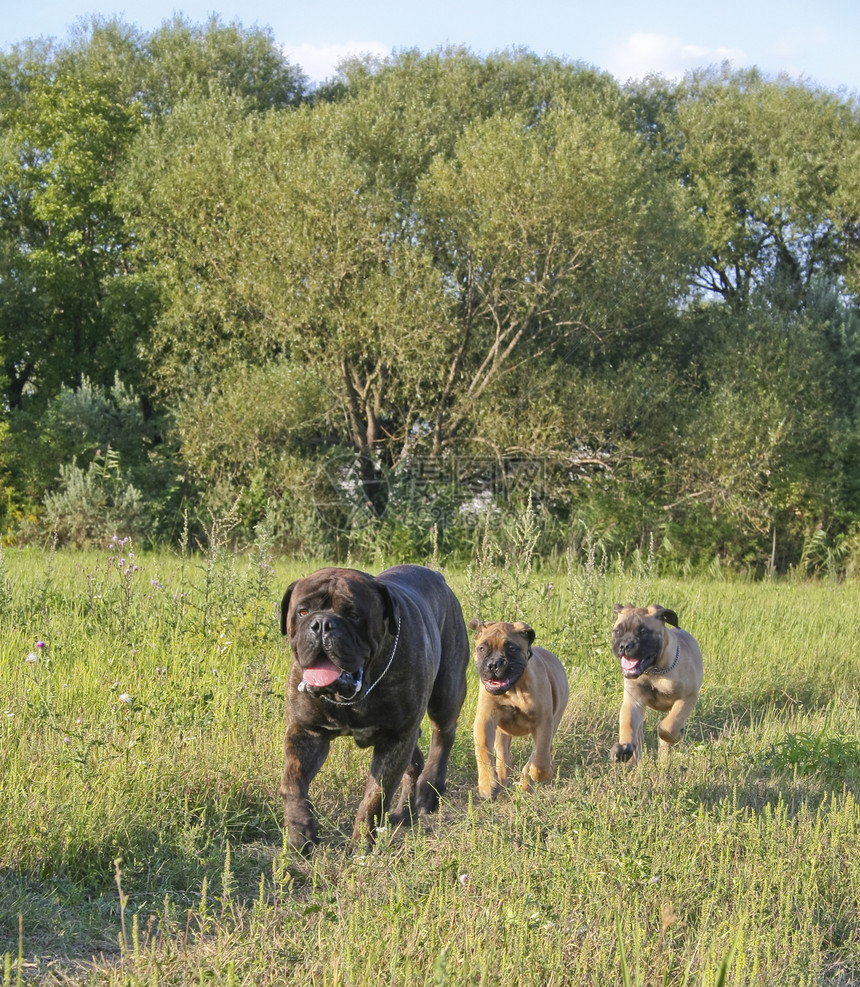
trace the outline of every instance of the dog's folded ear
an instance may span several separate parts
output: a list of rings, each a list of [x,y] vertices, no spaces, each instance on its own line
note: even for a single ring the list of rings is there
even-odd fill
[[[393,635],[397,633],[397,624],[400,610],[399,605],[383,581],[376,581],[383,603],[384,616]]]
[[[486,622],[483,621],[479,618],[475,617],[470,620],[467,625],[469,629],[473,630],[477,630],[486,626]]]
[[[675,627],[679,627],[679,621],[676,612],[670,609],[667,609],[655,604],[651,604],[648,608],[649,615],[656,617]]]
[[[280,620],[280,630],[282,635],[286,635],[288,631],[287,624],[287,618],[290,599],[297,581],[295,581],[288,586],[281,603]]]
[[[531,626],[522,621],[518,621],[513,624],[514,630],[526,636],[529,645],[533,644],[536,635]]]

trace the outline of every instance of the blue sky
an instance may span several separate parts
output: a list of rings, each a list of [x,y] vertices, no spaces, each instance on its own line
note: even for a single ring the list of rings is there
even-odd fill
[[[606,69],[622,81],[655,72],[674,78],[689,69],[729,60],[735,67],[755,65],[768,74],[784,72],[830,88],[860,93],[860,0],[724,0],[716,5],[674,0],[435,0],[432,4],[343,0],[304,0],[290,5],[276,0],[226,0],[219,4],[196,0],[177,5],[170,0],[147,0],[139,8],[116,0],[4,0],[0,26],[0,47],[41,35],[65,38],[77,18],[90,14],[115,15],[148,31],[177,12],[198,23],[217,13],[223,21],[270,27],[292,62],[299,64],[312,80],[319,81],[331,75],[339,58],[351,53],[387,54],[396,49],[417,47],[424,52],[448,44],[463,44],[479,55],[514,46],[524,46],[539,55],[552,54]]]

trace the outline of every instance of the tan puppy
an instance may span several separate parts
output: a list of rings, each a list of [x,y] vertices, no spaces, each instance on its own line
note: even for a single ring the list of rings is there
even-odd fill
[[[531,790],[533,781],[551,781],[555,773],[551,755],[551,744],[569,697],[568,677],[560,660],[548,650],[533,646],[535,631],[523,622],[483,622],[476,618],[469,622],[468,627],[477,631],[474,653],[474,659],[481,682],[473,733],[478,774],[478,791],[483,798],[493,798],[508,782],[512,736],[532,736],[534,740],[533,752],[521,775],[521,786],[524,791]]]
[[[636,761],[640,755],[643,745],[643,724],[646,707],[667,713],[658,726],[659,753],[666,757],[672,746],[680,741],[684,727],[696,703],[703,679],[703,663],[698,643],[688,632],[678,627],[678,619],[675,612],[653,604],[646,608],[616,604],[613,609],[617,616],[612,633],[612,651],[619,661],[624,679],[624,695],[619,718],[619,741],[610,750],[610,761]]]

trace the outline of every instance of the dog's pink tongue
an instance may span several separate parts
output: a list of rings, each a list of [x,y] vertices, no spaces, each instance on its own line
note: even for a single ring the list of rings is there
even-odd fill
[[[637,666],[638,662],[637,661],[626,656],[621,657],[621,666],[623,670],[628,671],[633,669]]]
[[[333,683],[341,675],[341,670],[329,660],[325,660],[315,665],[304,669],[303,676],[303,680],[308,684],[315,687],[324,687]]]

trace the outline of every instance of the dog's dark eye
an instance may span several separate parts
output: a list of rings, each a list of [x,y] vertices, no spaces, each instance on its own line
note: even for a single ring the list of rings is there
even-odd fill
[[[297,615],[302,617],[307,616],[310,612],[308,608],[304,607],[297,610]]]
[[[487,650],[486,645],[482,644],[478,646],[477,651],[480,654],[485,654]]]

